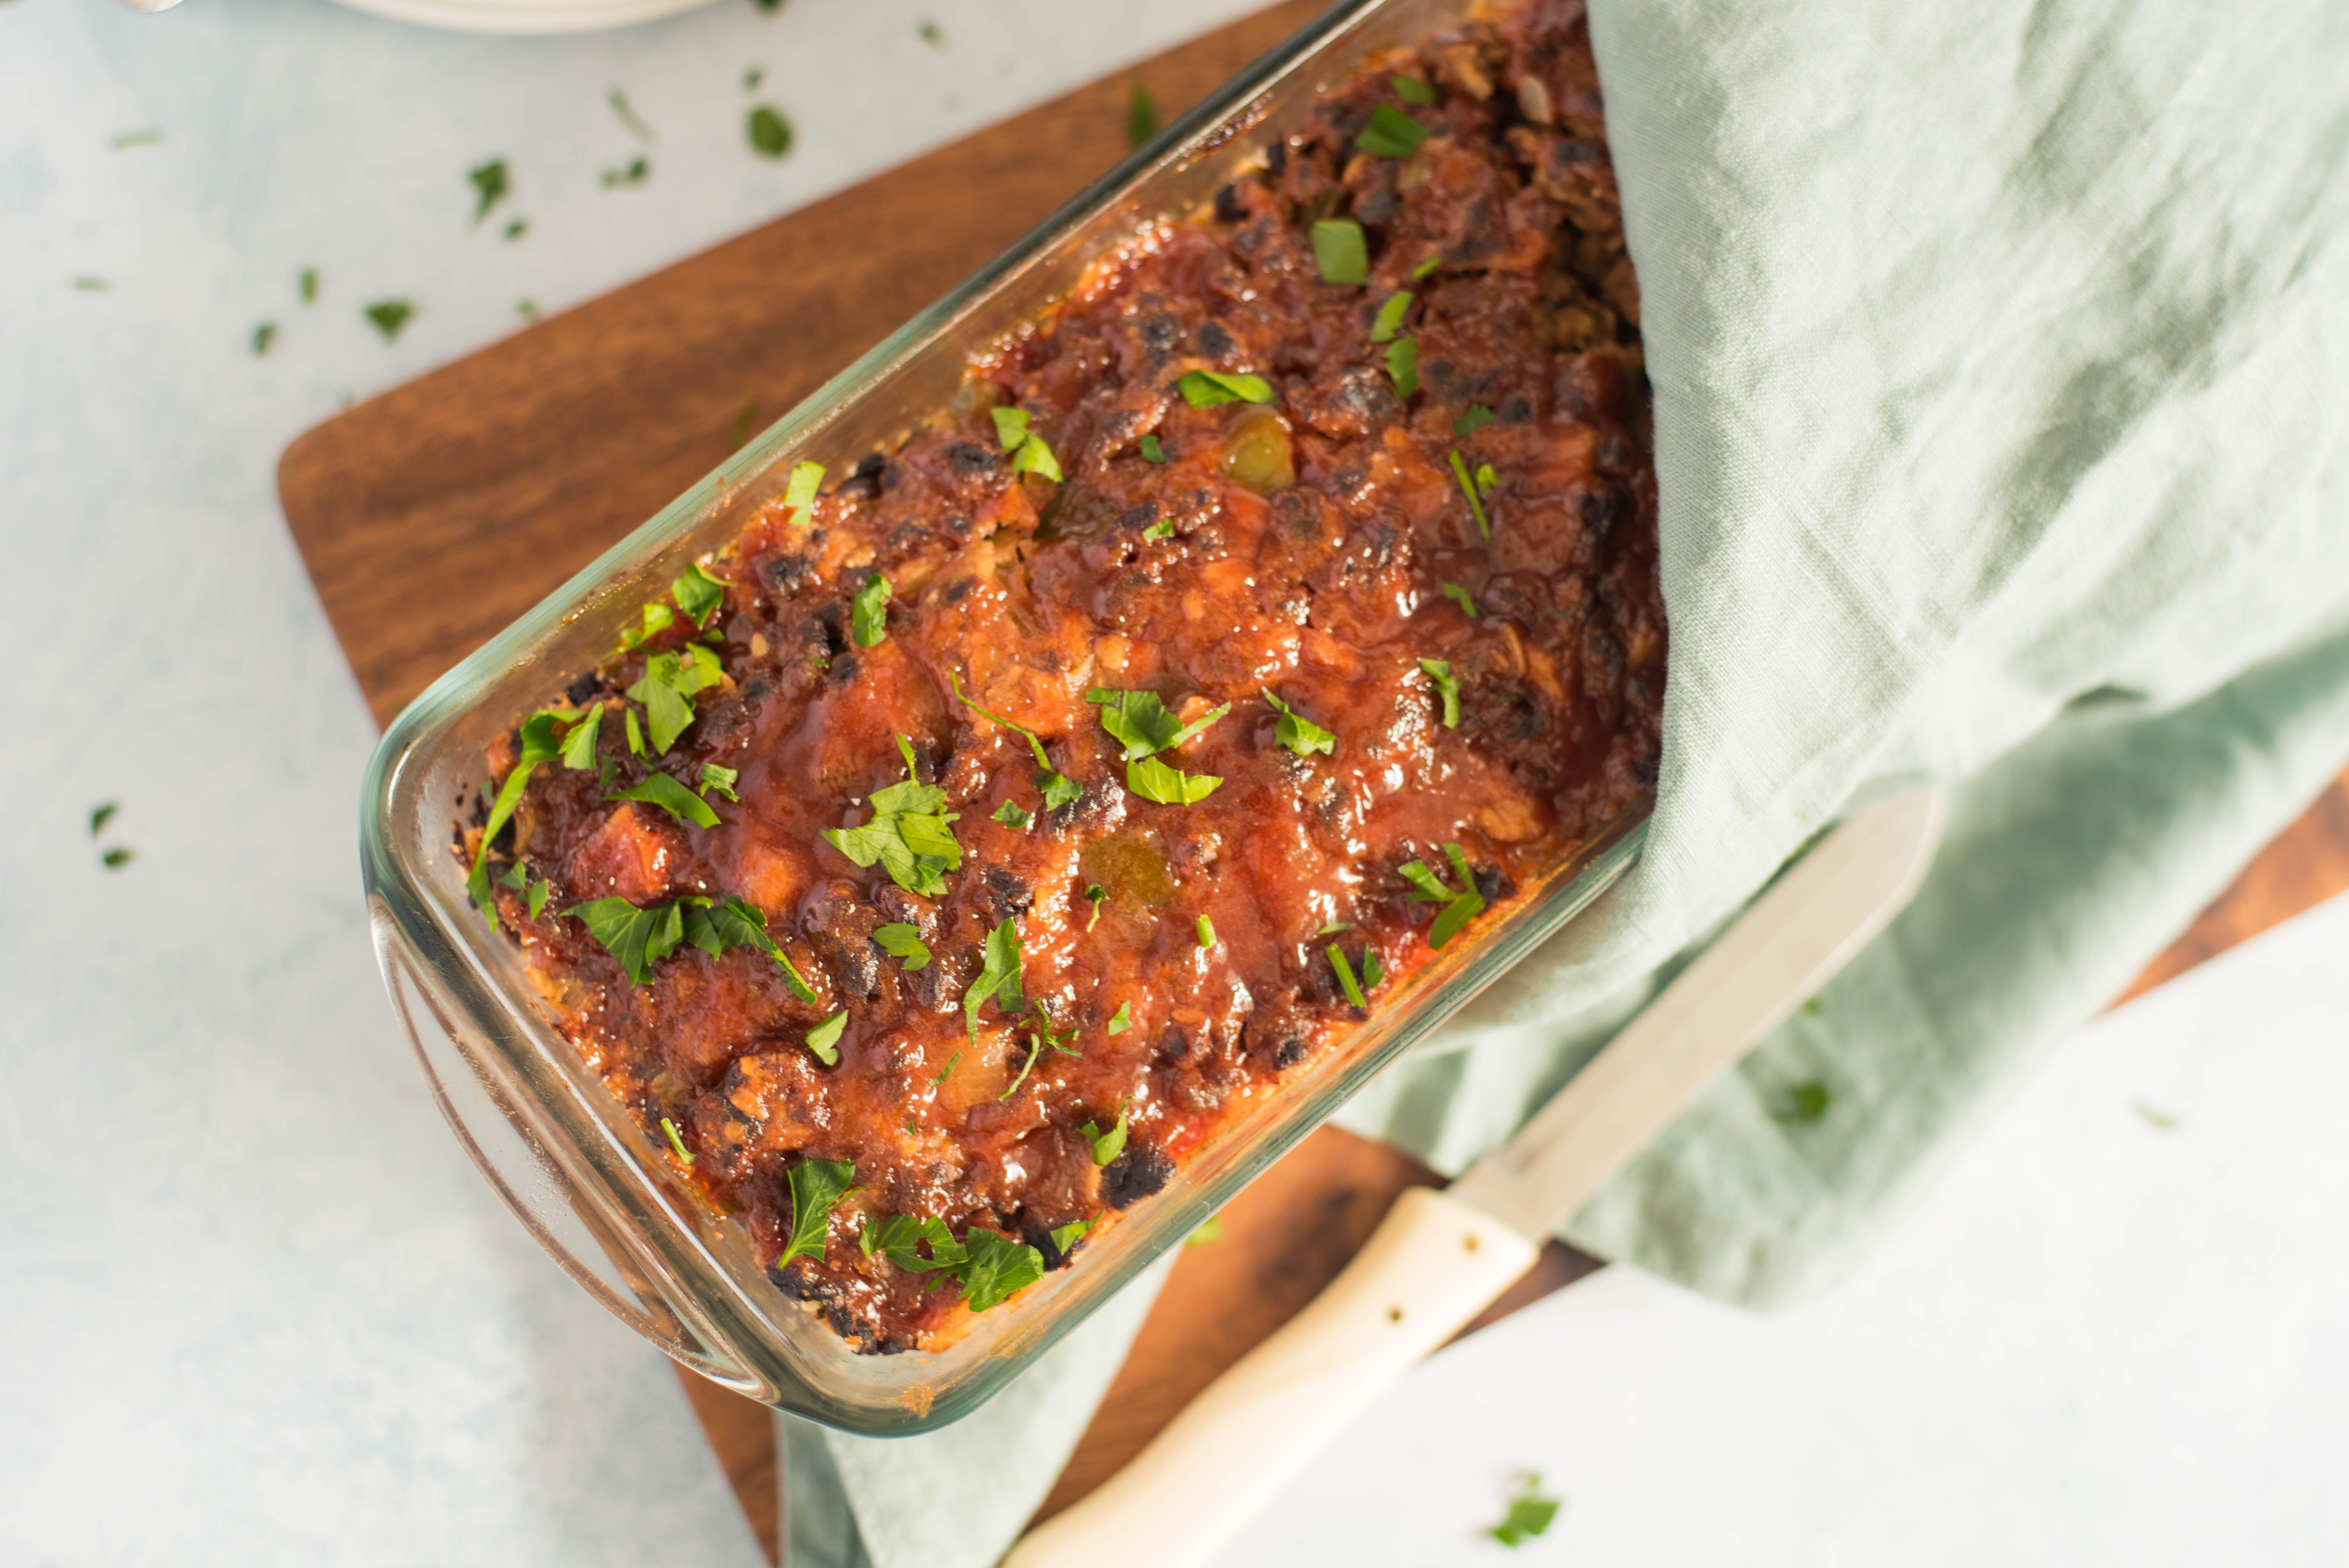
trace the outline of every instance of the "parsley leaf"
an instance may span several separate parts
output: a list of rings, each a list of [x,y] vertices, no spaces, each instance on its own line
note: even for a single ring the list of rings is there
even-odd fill
[[[1176,388],[1191,407],[1201,408],[1242,401],[1267,405],[1275,399],[1270,383],[1259,376],[1195,369],[1186,372],[1177,382]]]
[[[1398,337],[1388,345],[1386,357],[1389,373],[1399,397],[1409,398],[1417,391],[1419,385],[1417,367],[1417,348],[1415,337]]]
[[[89,834],[94,839],[99,835],[111,819],[118,813],[120,808],[119,802],[106,802],[93,809],[89,820]]]
[[[1472,405],[1454,424],[1454,435],[1463,439],[1485,425],[1492,422],[1495,417],[1491,408],[1482,405]]]
[[[1443,725],[1448,728],[1457,728],[1461,716],[1460,695],[1457,680],[1452,675],[1449,661],[1422,658],[1417,662],[1432,682],[1440,700]]]
[[[920,937],[917,926],[905,923],[890,923],[874,927],[871,939],[886,953],[902,960],[904,968],[910,972],[919,972],[931,962],[931,953]]]
[[[839,1059],[837,1043],[844,1030],[848,1017],[848,1011],[843,1008],[808,1029],[804,1040],[810,1051],[827,1066],[837,1066]]]
[[[364,309],[364,314],[388,344],[395,341],[415,313],[412,302],[400,298],[388,298],[367,304]]]
[[[1131,1096],[1122,1099],[1118,1116],[1113,1125],[1104,1130],[1090,1119],[1080,1126],[1077,1131],[1093,1142],[1093,1160],[1097,1167],[1104,1167],[1112,1162],[1124,1150],[1128,1137]]]
[[[1473,918],[1486,907],[1461,846],[1454,841],[1444,845],[1447,856],[1463,883],[1464,891],[1440,912],[1429,933],[1430,947],[1440,949]]]
[[[629,756],[645,756],[645,747],[636,711],[632,708],[623,708],[626,744]]]
[[[303,268],[297,275],[297,295],[305,304],[314,304],[318,296],[319,274],[316,268]]]
[[[1082,895],[1092,903],[1092,907],[1086,929],[1090,931],[1097,924],[1102,905],[1109,896],[1105,889],[1100,883],[1087,885]]]
[[[1407,103],[1422,107],[1433,105],[1437,101],[1436,90],[1429,84],[1417,78],[1397,75],[1389,79],[1398,97]]]
[[[583,721],[574,726],[564,742],[561,756],[566,769],[585,770],[595,768],[599,730],[605,709],[600,703],[588,709]]]
[[[707,626],[712,615],[723,603],[728,580],[716,576],[698,562],[689,563],[684,574],[671,583],[671,594],[678,606],[698,628]]]
[[[625,166],[606,167],[599,175],[600,184],[606,189],[617,189],[643,184],[649,177],[649,162],[644,157],[636,157]]]
[[[1021,1010],[1010,1005],[1020,996],[1022,941],[1014,917],[1007,917],[986,939],[982,970],[965,993],[964,1006],[967,1026],[973,1044],[978,1043],[978,1013],[988,1001],[994,998],[1006,1013]]]
[[[1512,1549],[1543,1534],[1553,1522],[1560,1505],[1559,1500],[1541,1494],[1539,1475],[1529,1475],[1525,1480],[1523,1491],[1509,1502],[1504,1521],[1485,1532],[1491,1538]]]
[[[852,634],[857,646],[868,648],[875,645],[886,638],[885,605],[892,594],[886,578],[876,573],[854,596],[852,614]]]
[[[1314,934],[1318,936],[1333,934],[1355,929],[1355,923],[1332,920],[1326,923]]]
[[[618,897],[609,897],[571,906],[561,913],[582,919],[596,941],[606,948],[637,986],[647,985],[650,966],[674,951],[682,938],[682,919],[677,903],[662,903],[641,909]]]
[[[617,651],[623,653],[633,650],[656,634],[674,624],[675,614],[667,603],[656,601],[647,603],[641,607],[639,626],[624,629],[618,640]]]
[[[1095,687],[1086,691],[1085,701],[1100,707],[1102,728],[1124,747],[1124,758],[1130,761],[1180,746],[1227,714],[1231,705],[1225,703],[1187,726],[1180,723],[1154,691]]]
[[[1220,776],[1185,774],[1154,756],[1128,762],[1126,778],[1127,787],[1133,793],[1155,803],[1176,805],[1195,803],[1210,796],[1223,781]]]
[[[477,203],[473,220],[474,227],[478,228],[492,209],[509,193],[508,168],[503,159],[494,159],[468,170],[467,179],[477,190]]]
[[[1198,944],[1202,948],[1209,948],[1215,945],[1216,939],[1215,929],[1208,915],[1203,913],[1196,918],[1195,930]]]
[[[1423,861],[1415,858],[1397,868],[1400,874],[1414,887],[1412,902],[1447,903],[1457,895]]]
[[[1367,1003],[1362,989],[1340,946],[1331,943],[1325,947],[1325,952],[1349,1002],[1355,1007],[1367,1009]]]
[[[1446,582],[1441,584],[1441,591],[1444,596],[1454,602],[1470,620],[1479,619],[1480,614],[1477,605],[1467,589],[1457,583]]]
[[[1324,755],[1333,755],[1335,736],[1331,732],[1306,719],[1266,687],[1262,693],[1268,702],[1282,716],[1276,725],[1276,740],[1300,757],[1308,757],[1318,751]]]
[[[941,872],[958,870],[962,853],[950,830],[958,814],[938,812],[946,795],[942,788],[922,785],[914,779],[911,747],[901,736],[897,742],[906,759],[907,779],[872,792],[874,818],[859,828],[823,830],[822,836],[861,869],[878,863],[898,886],[924,897],[940,897],[946,890]]]
[[[957,1269],[966,1262],[967,1252],[942,1220],[898,1214],[868,1221],[860,1239],[860,1249],[868,1258],[877,1252],[908,1272],[924,1273]],[[925,1242],[931,1246],[932,1255],[925,1258],[916,1248]]]
[[[789,1244],[771,1266],[779,1273],[797,1256],[809,1255],[821,1260],[824,1253],[832,1212],[852,1190],[854,1175],[853,1161],[828,1161],[808,1159],[792,1169],[789,1178],[793,1216]]]
[[[1138,81],[1131,87],[1125,134],[1131,147],[1139,148],[1154,137],[1160,127],[1160,119],[1154,97],[1144,85]]]
[[[668,1117],[661,1117],[660,1123],[671,1145],[682,1162],[689,1166],[693,1163],[693,1155],[686,1147],[673,1121]]]
[[[1016,1242],[988,1230],[974,1226],[967,1234],[963,1244],[968,1256],[957,1274],[965,1287],[967,1304],[974,1313],[986,1311],[1043,1277],[1043,1258],[1035,1247]]]
[[[1107,1034],[1113,1037],[1123,1032],[1133,1026],[1130,1001],[1121,1003],[1119,1007],[1107,1022],[1105,1028]]]
[[[1429,129],[1392,106],[1381,104],[1375,108],[1356,139],[1355,145],[1362,150],[1381,158],[1403,159],[1414,153],[1430,134]]]
[[[1082,787],[1065,776],[1054,773],[1041,784],[1043,802],[1047,810],[1058,809],[1080,799],[1082,794]]]
[[[684,939],[714,957],[733,946],[749,946],[764,954],[783,971],[791,991],[802,1001],[812,1005],[817,997],[788,957],[766,933],[764,913],[739,897],[731,896],[713,906],[705,900],[685,904],[682,918]]]
[[[604,799],[642,802],[657,805],[680,822],[708,828],[720,825],[717,814],[702,799],[665,772],[653,771],[640,783],[607,794]]]
[[[1481,497],[1481,490],[1490,485],[1480,485],[1477,479],[1473,479],[1463,456],[1456,448],[1449,453],[1449,462],[1463,492],[1466,498],[1482,538],[1489,540],[1491,536],[1489,521]]]
[[[1412,290],[1399,290],[1382,303],[1375,316],[1369,341],[1373,344],[1384,344],[1392,341],[1400,331],[1415,296]]]
[[[701,765],[699,790],[705,797],[713,792],[719,794],[730,800],[739,803],[740,799],[735,788],[739,779],[739,770],[710,763]]]
[[[1138,447],[1141,456],[1147,461],[1154,464],[1164,464],[1167,459],[1159,437],[1155,432],[1146,432],[1139,438]]]
[[[1030,416],[1026,410],[1014,407],[998,406],[988,410],[996,429],[999,444],[1006,453],[1015,452],[1028,438]]]
[[[1091,1218],[1069,1222],[1050,1230],[1050,1235],[1054,1250],[1065,1257],[1074,1243],[1083,1238],[1094,1222]]]
[[[781,504],[787,515],[796,512],[801,514],[796,521],[803,525],[808,520],[807,513],[816,498],[818,489],[826,471],[823,465],[811,461],[802,461],[793,466],[781,500]]]
[[[552,882],[546,880],[540,880],[530,883],[526,894],[528,918],[534,921],[540,916],[553,891]]]
[[[1022,737],[1027,741],[1039,770],[1035,780],[1042,789],[1044,803],[1048,810],[1065,805],[1081,797],[1083,788],[1053,769],[1040,739],[1031,729],[980,707],[962,690],[957,674],[949,672],[950,686],[957,699],[979,716]]]
[[[695,717],[691,695],[719,683],[721,678],[716,655],[708,647],[696,645],[678,652],[653,654],[647,660],[644,675],[626,690],[626,696],[644,706],[654,753],[664,756]]]
[[[1803,1126],[1814,1124],[1822,1119],[1832,1104],[1834,1095],[1824,1081],[1813,1078],[1791,1085],[1780,1098],[1767,1109],[1772,1119],[1784,1125]]]
[[[132,850],[122,847],[113,847],[104,851],[101,855],[101,864],[109,871],[119,870],[129,864],[135,857]]]
[[[1056,482],[1064,477],[1056,458],[1043,439],[1030,428],[1030,417],[1025,409],[999,406],[989,410],[1002,450],[1012,456],[1011,469],[1014,473],[1033,472]]]
[[[746,124],[746,135],[752,150],[766,158],[780,160],[789,152],[793,139],[793,132],[790,123],[778,110],[770,105],[759,104],[749,110]]]
[[[1015,802],[1006,799],[992,815],[992,820],[1018,830],[1025,830],[1030,826],[1034,816]]]
[[[1146,524],[1142,531],[1142,538],[1146,541],[1164,540],[1174,537],[1176,530],[1172,520],[1162,518]]]
[[[501,788],[483,827],[466,886],[486,922],[496,924],[494,902],[486,873],[488,848],[516,810],[537,765],[558,755],[562,748],[555,737],[556,725],[580,717],[574,709],[548,709],[533,714],[520,728],[518,757]]]
[[[1337,284],[1361,284],[1368,282],[1369,267],[1365,239],[1360,224],[1351,219],[1326,219],[1314,222],[1309,233],[1321,281]]]

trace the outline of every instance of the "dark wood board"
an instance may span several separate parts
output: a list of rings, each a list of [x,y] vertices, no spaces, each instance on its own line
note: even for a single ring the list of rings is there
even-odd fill
[[[1122,157],[1131,86],[1144,83],[1166,115],[1175,114],[1318,13],[1320,0],[1290,0],[734,239],[348,409],[296,439],[281,459],[278,486],[288,523],[375,717],[387,724],[422,687],[714,467],[732,449],[745,407],[762,427]],[[1402,1187],[1436,1178],[1401,1152],[1325,1128],[1226,1207],[1218,1241],[1186,1251],[1044,1511],[1063,1507],[1112,1472],[1206,1383],[1309,1300],[1351,1255]],[[2349,886],[2349,775],[2344,775],[2128,992],[2131,995]],[[776,1467],[771,1428],[764,1408],[681,1372],[705,1429],[771,1561],[777,1556]],[[1553,1244],[1534,1274],[1470,1331],[1589,1272],[1596,1261]]]

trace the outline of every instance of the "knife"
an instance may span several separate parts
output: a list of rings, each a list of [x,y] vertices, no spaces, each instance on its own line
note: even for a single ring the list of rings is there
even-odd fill
[[[1784,873],[1515,1136],[1444,1190],[1408,1188],[1348,1267],[1293,1319],[1221,1375],[1109,1481],[1019,1541],[1002,1568],[1185,1568],[1201,1563],[1263,1506],[1328,1439],[1496,1298],[1535,1262],[1546,1239],[1610,1175],[1666,1127],[1707,1083],[1764,1037],[1883,930],[1921,885],[1941,830],[1944,799],[1929,787],[1858,810]]]

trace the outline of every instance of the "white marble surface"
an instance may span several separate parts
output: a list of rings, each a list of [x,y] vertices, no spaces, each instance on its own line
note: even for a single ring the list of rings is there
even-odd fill
[[[1850,1565],[2331,1565],[2349,1559],[2349,1257],[2341,1246],[2349,1182],[2349,897],[2343,897],[2098,1021],[1951,1170],[1857,1278],[1829,1298],[1775,1318],[1742,1314],[1627,1270],[1608,1270],[1432,1360],[1319,1458],[1217,1568],[1461,1563]],[[1513,1553],[1479,1536],[1527,1469],[1565,1501],[1552,1530]]]
[[[647,28],[570,41],[427,35],[311,0],[202,0],[150,19],[103,0],[0,0],[0,522],[11,568],[0,639],[0,985],[11,999],[0,1040],[0,1563],[753,1563],[756,1554],[665,1363],[574,1289],[500,1210],[440,1125],[389,1016],[367,948],[353,851],[357,779],[374,733],[285,531],[272,486],[277,452],[345,398],[386,387],[510,330],[518,296],[557,309],[1238,13],[1247,0],[792,0],[771,17],[740,0]],[[799,136],[780,164],[749,153],[741,75],[755,64]],[[504,156],[526,238],[471,228],[468,167]],[[419,314],[390,346],[360,316],[366,301],[411,297]],[[103,871],[87,817],[100,800],[122,802],[104,841],[136,851],[128,868]],[[604,191],[597,170],[643,153],[653,170],[641,189]],[[605,100],[616,85],[657,133],[639,144]],[[303,266],[322,273],[315,306],[295,298]],[[266,358],[249,350],[259,321],[280,324]],[[114,150],[113,137],[150,129],[160,140]]]

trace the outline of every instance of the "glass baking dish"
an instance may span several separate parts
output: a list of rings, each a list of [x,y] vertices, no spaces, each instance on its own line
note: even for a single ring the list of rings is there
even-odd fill
[[[944,1351],[888,1356],[856,1355],[806,1305],[786,1298],[760,1270],[740,1222],[707,1209],[669,1177],[667,1162],[543,1013],[516,948],[487,927],[469,903],[451,839],[459,792],[481,778],[485,747],[523,713],[552,704],[574,672],[594,665],[623,625],[693,557],[729,542],[803,459],[845,472],[865,452],[888,449],[954,399],[971,353],[1040,311],[1142,220],[1193,210],[1302,119],[1309,98],[1371,54],[1464,18],[1480,0],[1371,0],[1340,5],[1247,70],[951,294],[895,332],[710,475],[433,686],[397,719],[370,760],[362,798],[362,864],[378,956],[393,1003],[455,1135],[524,1225],[578,1283],[643,1336],[698,1372],[771,1404],[849,1431],[905,1435],[950,1422],[990,1397],[1167,1247],[1176,1243],[1375,1075],[1601,892],[1636,856],[1648,813],[1639,805],[1533,884],[1472,941],[1455,943],[1362,1025],[1210,1142],[1166,1188],[1088,1248],[1080,1266],[1054,1272]]]

